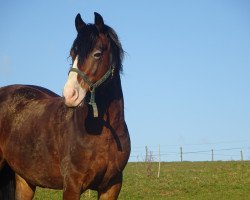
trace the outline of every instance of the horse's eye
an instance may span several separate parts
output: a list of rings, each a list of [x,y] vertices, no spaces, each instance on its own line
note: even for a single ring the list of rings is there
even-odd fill
[[[102,55],[102,52],[99,50],[98,50],[94,52],[93,57],[96,59],[100,59]]]

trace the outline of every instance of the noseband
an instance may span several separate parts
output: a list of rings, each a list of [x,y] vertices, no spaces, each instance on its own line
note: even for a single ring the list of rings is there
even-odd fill
[[[95,99],[95,89],[98,87],[109,78],[109,76],[114,74],[114,68],[112,65],[107,72],[97,81],[95,83],[91,82],[91,81],[86,74],[79,70],[80,69],[75,68],[71,68],[69,72],[75,72],[87,83],[89,87],[89,91],[91,92],[91,95],[89,103],[92,107],[93,111],[93,115],[95,118],[98,117],[98,110],[97,105]]]

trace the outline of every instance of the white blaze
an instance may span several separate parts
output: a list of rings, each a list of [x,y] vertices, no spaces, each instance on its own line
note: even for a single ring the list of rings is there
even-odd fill
[[[65,104],[68,106],[73,107],[77,106],[81,103],[85,96],[87,91],[85,90],[87,89],[83,89],[78,82],[77,77],[77,73],[71,71],[68,76],[68,79],[64,87],[63,94],[63,95],[65,98]],[[78,57],[76,57],[74,62],[72,68],[77,68],[78,61]]]

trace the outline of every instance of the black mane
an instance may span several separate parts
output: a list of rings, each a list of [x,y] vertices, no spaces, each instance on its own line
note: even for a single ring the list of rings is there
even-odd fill
[[[78,61],[79,65],[82,65],[84,61],[93,49],[97,41],[99,34],[97,27],[93,24],[88,24],[85,26],[79,31],[77,36],[73,43],[72,48],[71,46],[70,54],[73,59],[78,55]],[[115,67],[115,69],[119,71],[120,72],[122,72],[122,61],[124,56],[124,52],[121,44],[117,35],[114,30],[110,27],[106,25],[105,24],[104,30],[104,34],[106,34],[110,41],[112,58],[111,65]]]

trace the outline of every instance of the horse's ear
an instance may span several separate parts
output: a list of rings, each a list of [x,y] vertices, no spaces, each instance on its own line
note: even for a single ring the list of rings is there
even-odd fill
[[[82,19],[80,14],[78,13],[75,19],[75,26],[78,33],[80,30],[81,29],[86,25],[84,21]]]
[[[95,24],[99,32],[103,32],[104,30],[104,22],[102,16],[96,12],[94,12],[95,18]]]

